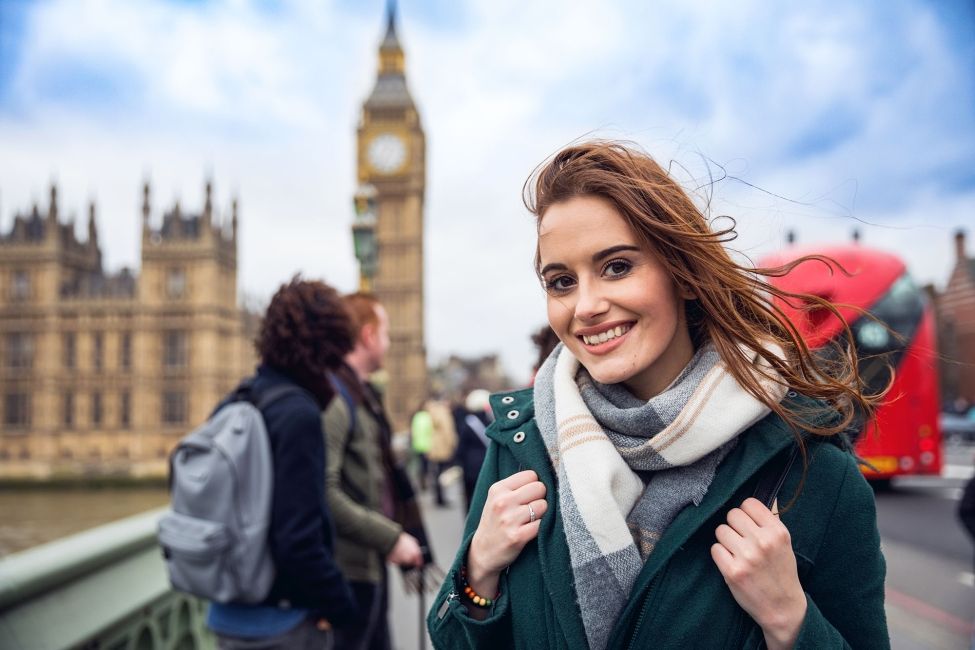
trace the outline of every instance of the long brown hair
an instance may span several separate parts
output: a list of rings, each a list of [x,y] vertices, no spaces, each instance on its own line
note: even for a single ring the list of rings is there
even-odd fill
[[[802,431],[825,436],[839,434],[864,418],[869,418],[883,394],[866,394],[850,329],[834,305],[819,296],[787,292],[770,284],[766,278],[784,275],[801,263],[814,261],[839,266],[823,256],[807,256],[780,267],[760,268],[736,264],[723,244],[734,237],[733,226],[715,231],[684,189],[657,162],[636,147],[619,142],[593,141],[567,147],[535,169],[523,187],[523,200],[540,225],[548,207],[587,194],[609,200],[640,240],[659,258],[678,287],[690,291],[695,298],[685,302],[689,330],[695,347],[710,340],[740,386],[781,416],[802,443]],[[796,326],[769,296],[797,305],[828,310],[844,323],[844,335],[829,358],[812,354]],[[811,410],[797,407],[793,401],[781,403],[762,386],[750,350],[761,355],[779,377],[768,377],[804,395],[821,401],[826,406]],[[776,344],[785,354],[780,358],[772,348]],[[540,262],[536,248],[536,271]]]

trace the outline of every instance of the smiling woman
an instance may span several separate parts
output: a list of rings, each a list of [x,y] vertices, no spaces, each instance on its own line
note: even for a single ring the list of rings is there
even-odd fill
[[[536,267],[546,293],[549,324],[561,341],[538,372],[533,390],[492,397],[496,418],[487,435],[493,440],[473,498],[463,544],[427,622],[437,647],[590,648],[656,647],[889,648],[883,604],[884,561],[880,550],[872,493],[859,472],[843,432],[859,410],[869,413],[880,396],[864,394],[852,348],[829,363],[813,358],[791,322],[768,301],[769,294],[804,301],[836,313],[824,299],[785,293],[765,283],[763,276],[784,274],[804,259],[778,269],[751,269],[735,264],[722,245],[731,231],[714,232],[686,193],[647,154],[617,143],[591,142],[562,150],[530,179],[525,201],[539,222]]]

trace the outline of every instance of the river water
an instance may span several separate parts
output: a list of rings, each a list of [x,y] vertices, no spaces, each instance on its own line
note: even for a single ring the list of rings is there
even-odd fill
[[[149,487],[88,489],[78,488],[60,489],[0,488],[0,557],[52,540],[164,505],[168,502],[168,493],[164,488]]]

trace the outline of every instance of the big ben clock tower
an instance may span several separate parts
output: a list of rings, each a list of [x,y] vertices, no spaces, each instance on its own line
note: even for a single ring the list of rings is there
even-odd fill
[[[385,35],[379,47],[379,71],[374,88],[364,103],[358,128],[356,205],[360,218],[367,213],[369,226],[375,229],[374,268],[359,270],[364,276],[360,284],[372,290],[389,314],[391,344],[386,359],[387,378],[386,404],[395,430],[405,429],[411,413],[427,395],[427,376],[424,339],[423,277],[423,208],[425,184],[425,138],[417,111],[406,85],[404,56],[395,27],[395,3],[387,4]]]

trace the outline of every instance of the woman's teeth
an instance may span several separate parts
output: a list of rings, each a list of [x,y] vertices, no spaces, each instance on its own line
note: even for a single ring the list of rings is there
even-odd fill
[[[630,330],[630,325],[622,325],[595,335],[589,336],[583,335],[582,338],[585,344],[590,345],[597,345],[621,336]]]

